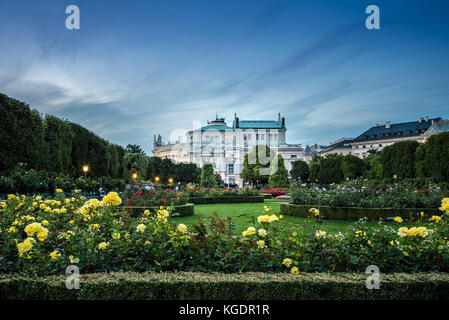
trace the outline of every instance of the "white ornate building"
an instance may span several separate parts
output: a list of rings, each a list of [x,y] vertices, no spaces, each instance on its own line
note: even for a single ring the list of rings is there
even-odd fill
[[[177,163],[194,163],[200,167],[205,163],[212,163],[215,173],[219,173],[226,184],[242,184],[240,176],[245,154],[249,153],[257,145],[266,145],[283,157],[287,171],[291,170],[291,163],[296,160],[303,160],[309,162],[318,151],[319,147],[316,145],[303,149],[300,144],[286,144],[286,119],[278,114],[278,121],[264,120],[240,120],[236,115],[231,127],[227,125],[224,118],[217,118],[212,121],[208,121],[206,126],[187,132],[185,144],[180,142],[164,144],[160,135],[154,137],[153,155],[158,157],[171,159]]]

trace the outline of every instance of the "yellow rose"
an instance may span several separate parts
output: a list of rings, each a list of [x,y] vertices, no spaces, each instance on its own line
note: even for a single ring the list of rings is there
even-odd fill
[[[144,224],[139,224],[136,228],[138,232],[144,232],[144,231],[146,227]]]
[[[299,269],[297,267],[293,267],[290,271],[291,274],[295,274],[295,275],[299,274]]]
[[[404,220],[400,217],[398,216],[394,218],[394,221],[398,223],[402,223],[403,221]]]
[[[99,242],[98,248],[101,250],[107,249],[106,248],[109,244],[110,243],[102,242],[100,244]]]
[[[287,268],[290,267],[290,266],[292,263],[293,262],[292,259],[288,258],[285,258],[282,263],[282,265],[286,266]]]
[[[109,192],[101,201],[107,205],[113,205],[117,206],[121,204],[122,202],[121,198],[120,198],[116,192]]]
[[[258,231],[258,235],[262,237],[264,237],[268,234],[267,233],[265,229],[259,229]]]
[[[177,228],[177,230],[183,233],[184,233],[188,230],[187,229],[186,225],[182,224],[179,224]]]
[[[54,251],[51,253],[50,252],[50,257],[54,260],[61,256],[61,254],[56,250]]]

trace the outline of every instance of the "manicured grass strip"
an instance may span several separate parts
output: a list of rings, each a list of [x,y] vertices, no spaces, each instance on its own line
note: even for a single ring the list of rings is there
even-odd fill
[[[68,290],[65,284],[66,276],[58,276],[37,278],[15,275],[0,275],[0,299],[109,299],[131,300],[140,299],[165,299],[214,300],[250,300],[257,299],[290,300],[330,299],[343,300],[399,299],[404,300],[449,299],[449,273],[385,274],[380,274],[380,289],[368,290],[365,285],[367,275],[350,273],[302,273],[298,275],[292,275],[285,273],[246,273],[234,274],[212,273],[193,273],[185,272],[175,273],[157,272],[139,273],[122,273],[81,274],[80,290]]]
[[[215,212],[219,218],[224,219],[231,216],[236,225],[235,234],[240,234],[249,227],[254,225],[252,221],[255,221],[257,227],[257,217],[263,214],[264,205],[271,207],[274,214],[280,216],[280,208],[283,202],[279,201],[267,202],[272,200],[267,200],[263,203],[222,204],[206,205],[195,205],[195,215],[187,217],[179,217],[170,219],[170,223],[182,223],[190,227],[200,218],[204,218],[210,221],[209,217]],[[325,220],[323,224],[316,226],[314,218],[303,218],[284,215],[283,220],[293,227],[298,226],[303,230],[302,232],[314,233],[317,228],[333,234],[340,232],[344,234],[351,232],[354,225],[354,221],[332,220]],[[378,227],[377,222],[366,222],[365,227],[369,229]],[[405,221],[402,225],[409,226]],[[391,226],[395,226],[391,221]]]

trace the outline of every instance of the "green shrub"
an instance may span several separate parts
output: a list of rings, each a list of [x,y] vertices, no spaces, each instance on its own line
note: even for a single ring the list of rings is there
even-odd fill
[[[416,158],[415,154],[419,144],[417,141],[401,141],[403,142],[398,142],[384,148],[380,155],[380,159],[382,166],[382,171],[383,177],[389,180],[393,180],[394,175],[397,179],[414,178],[416,170]]]
[[[291,178],[295,181],[301,181],[305,182],[308,181],[309,175],[309,167],[308,165],[305,161],[299,160],[292,162],[292,168],[290,172]]]
[[[162,273],[150,272],[146,273],[118,272],[117,273],[81,274],[79,290],[67,290],[64,276],[41,278],[32,278],[15,275],[0,275],[0,300],[75,300],[220,300],[378,300],[435,300],[439,299],[446,300],[449,295],[449,275],[445,273],[393,274],[380,274],[380,289],[368,290],[365,286],[367,275],[362,273],[302,273],[295,275],[272,273],[241,273],[235,274],[186,272],[174,273]]]
[[[352,207],[375,208],[438,208],[440,204],[441,199],[449,194],[447,190],[442,190],[440,186],[433,184],[427,184],[418,188],[414,185],[405,181],[400,184],[392,184],[376,185],[373,181],[354,180],[334,185],[330,185],[324,188],[318,185],[310,184],[306,186],[293,184],[290,189],[291,203],[302,205],[325,205],[335,207]]]
[[[439,182],[449,182],[449,132],[433,135],[428,138],[427,142],[420,145],[416,151],[417,159],[417,177],[424,178],[430,178],[434,181]]]

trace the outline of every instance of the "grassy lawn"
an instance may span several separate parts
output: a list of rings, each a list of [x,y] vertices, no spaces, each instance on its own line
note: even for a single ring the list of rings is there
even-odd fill
[[[170,221],[178,224],[183,223],[189,226],[193,225],[200,217],[206,218],[208,221],[210,216],[212,216],[214,212],[221,218],[232,217],[237,226],[236,225],[235,233],[240,233],[248,227],[253,225],[253,219],[257,224],[257,217],[262,214],[264,205],[271,207],[273,211],[273,213],[279,216],[281,203],[286,201],[272,200],[265,200],[265,203],[253,203],[231,204],[197,205],[195,205],[195,215],[188,217],[180,217],[171,219]],[[340,231],[344,234],[351,230],[354,222],[348,221],[324,220],[324,223],[318,228],[329,233],[337,233]],[[287,216],[284,215],[283,220],[290,222],[303,228],[305,232],[315,232],[314,219],[310,218],[303,218]],[[378,224],[374,222],[367,222],[368,227],[373,227]]]

